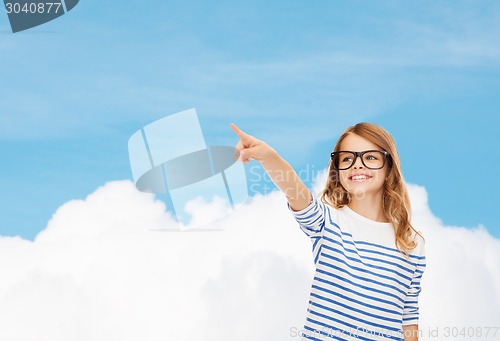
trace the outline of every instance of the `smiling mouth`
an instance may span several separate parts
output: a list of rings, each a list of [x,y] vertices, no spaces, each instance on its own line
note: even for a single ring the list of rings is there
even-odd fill
[[[368,180],[373,177],[366,175],[356,175],[349,177],[349,180],[354,181],[364,181]]]

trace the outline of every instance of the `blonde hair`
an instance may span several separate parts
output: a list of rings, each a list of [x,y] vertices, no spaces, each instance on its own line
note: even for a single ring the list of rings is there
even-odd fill
[[[409,251],[414,249],[417,245],[415,241],[412,237],[413,232],[423,237],[419,232],[415,230],[411,224],[411,210],[409,198],[402,174],[400,161],[395,142],[391,135],[383,128],[371,123],[363,122],[347,128],[341,135],[334,148],[334,152],[339,151],[341,143],[349,134],[355,134],[369,141],[388,153],[385,167],[389,167],[384,185],[383,198],[382,202],[385,215],[391,222],[395,231],[395,243],[398,250],[405,253],[406,257],[409,257]],[[328,166],[328,177],[326,185],[321,195],[321,200],[326,203],[336,208],[340,208],[350,203],[351,197],[341,184],[338,171],[334,166],[331,159]]]

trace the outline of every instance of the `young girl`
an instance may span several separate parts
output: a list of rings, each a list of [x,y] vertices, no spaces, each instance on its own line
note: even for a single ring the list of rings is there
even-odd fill
[[[403,180],[399,158],[394,140],[386,130],[371,123],[360,123],[346,129],[337,142],[330,156],[326,185],[319,199],[313,196],[289,164],[268,144],[242,131],[235,124],[230,125],[240,139],[236,146],[239,153],[238,160],[248,163],[250,159],[259,161],[272,180],[285,195],[291,212],[301,228],[312,241],[313,256],[316,268],[311,290],[305,325],[301,332],[302,340],[418,340],[418,297],[421,290],[420,283],[425,267],[424,241],[420,233],[410,225],[410,202]]]

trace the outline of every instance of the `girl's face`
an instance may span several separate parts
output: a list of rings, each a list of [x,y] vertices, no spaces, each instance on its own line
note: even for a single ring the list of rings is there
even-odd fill
[[[362,162],[361,158],[358,156],[354,164],[351,168],[344,170],[339,170],[340,182],[346,191],[348,191],[353,198],[361,199],[367,195],[371,195],[379,193],[383,193],[383,188],[388,172],[388,166],[386,161],[383,168],[376,170],[367,168]],[[374,144],[358,135],[351,133],[346,136],[341,143],[340,148],[341,151],[346,151],[361,152],[369,150],[382,150],[380,147]],[[372,156],[367,156],[368,160],[366,162],[370,167],[369,161]]]

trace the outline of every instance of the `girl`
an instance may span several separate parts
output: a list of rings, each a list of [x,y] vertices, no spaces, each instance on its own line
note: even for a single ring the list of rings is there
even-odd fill
[[[316,268],[311,290],[305,325],[301,332],[302,340],[398,340],[411,341],[418,340],[418,297],[421,290],[420,283],[425,267],[424,240],[420,233],[413,228],[410,222],[410,202],[403,180],[399,158],[394,140],[386,130],[371,123],[360,123],[346,129],[337,142],[330,156],[326,186],[318,199],[312,194],[287,162],[268,144],[242,131],[235,124],[230,125],[240,139],[236,146],[239,153],[238,160],[248,164],[250,159],[259,161],[272,180],[286,196],[288,208],[304,232],[312,241],[313,255]]]

